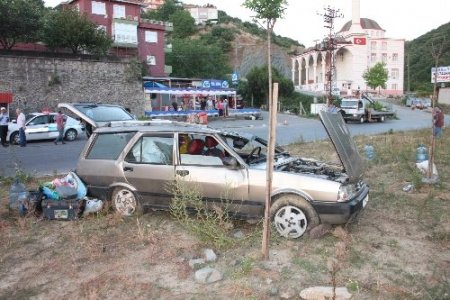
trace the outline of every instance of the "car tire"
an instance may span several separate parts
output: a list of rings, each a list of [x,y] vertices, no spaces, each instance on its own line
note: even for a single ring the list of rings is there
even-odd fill
[[[385,121],[385,117],[383,116],[382,115],[379,119],[379,123],[380,121],[381,123]]]
[[[135,193],[127,188],[121,187],[116,187],[113,192],[111,200],[115,211],[122,216],[127,216],[125,217],[136,215],[141,212],[141,205],[136,197]]]
[[[65,134],[65,140],[70,141],[74,141],[77,137],[77,131],[73,129],[68,129]]]
[[[14,145],[18,145],[20,142],[19,132],[18,131],[14,131],[16,132],[11,133],[10,138],[10,144]]]
[[[274,226],[277,231],[281,236],[292,239],[300,237],[320,223],[320,220],[314,208],[303,198],[297,195],[284,195],[276,200],[272,205],[270,211],[271,219]]]
[[[363,115],[360,119],[360,122],[361,124],[365,122],[365,119]]]

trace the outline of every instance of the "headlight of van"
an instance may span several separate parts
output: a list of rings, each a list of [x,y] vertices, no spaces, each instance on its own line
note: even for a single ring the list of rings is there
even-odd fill
[[[354,185],[341,185],[339,188],[338,194],[337,197],[337,202],[345,202],[349,200],[353,197],[355,193],[355,189]]]

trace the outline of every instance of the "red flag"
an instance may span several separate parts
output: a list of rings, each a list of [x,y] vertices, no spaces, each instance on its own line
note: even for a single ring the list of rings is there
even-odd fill
[[[359,38],[355,37],[354,40],[354,44],[357,45],[366,45],[366,38]]]

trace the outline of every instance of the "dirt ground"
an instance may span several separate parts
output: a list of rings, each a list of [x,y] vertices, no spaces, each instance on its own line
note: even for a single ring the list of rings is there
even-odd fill
[[[0,191],[0,299],[267,299],[299,299],[300,290],[313,286],[329,286],[334,278],[338,286],[346,286],[356,299],[450,299],[450,198],[449,194],[450,164],[450,138],[446,136],[437,142],[436,163],[440,178],[439,183],[431,186],[420,182],[423,176],[415,169],[415,150],[419,142],[427,140],[427,131],[356,138],[363,155],[363,144],[370,142],[375,148],[376,158],[368,163],[365,177],[371,188],[369,204],[353,223],[343,227],[333,227],[331,231],[318,239],[308,235],[296,240],[281,239],[272,231],[270,247],[270,260],[261,260],[261,224],[250,225],[244,222],[234,222],[234,227],[229,231],[232,244],[225,248],[214,248],[214,244],[202,241],[184,226],[172,218],[168,212],[149,212],[137,217],[123,219],[105,209],[99,214],[75,221],[50,221],[32,216],[20,218],[16,212],[8,210],[8,180],[4,179]],[[212,248],[218,256],[217,261],[207,264],[223,273],[223,279],[211,284],[198,284],[194,278],[195,271],[189,265],[189,259],[200,257],[205,248]],[[319,142],[290,145],[289,150],[293,153],[302,153],[306,156],[335,160],[328,143]],[[415,184],[416,188],[410,192],[403,192],[403,187],[409,183]],[[243,232],[243,238],[232,236],[237,231]],[[337,259],[333,269],[329,264],[332,258]],[[37,185],[40,180],[35,180],[27,186]]]

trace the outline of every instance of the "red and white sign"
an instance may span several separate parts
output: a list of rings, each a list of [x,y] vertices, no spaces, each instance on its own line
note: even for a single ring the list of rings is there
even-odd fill
[[[366,45],[366,38],[361,38],[355,37],[354,40],[353,44],[354,43],[356,45]]]
[[[436,80],[437,83],[448,82],[450,82],[450,66],[446,66],[444,67],[438,67],[437,70],[437,74],[436,72],[436,68],[433,67],[431,70],[431,82],[433,83],[436,78]]]

